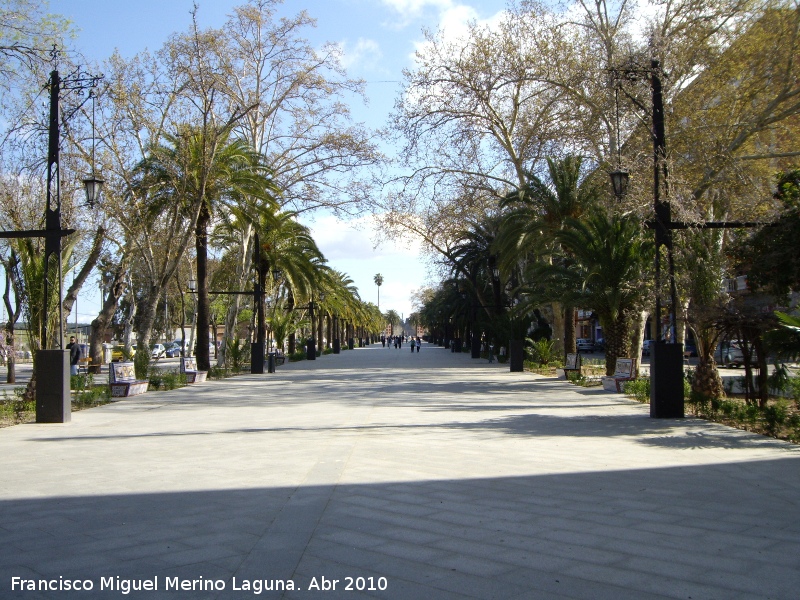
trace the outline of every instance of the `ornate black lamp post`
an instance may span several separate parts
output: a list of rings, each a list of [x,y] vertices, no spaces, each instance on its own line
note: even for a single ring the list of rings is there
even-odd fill
[[[265,302],[264,283],[267,271],[265,269],[259,253],[256,257],[256,269],[257,273],[253,291],[209,291],[208,294],[223,295],[252,295],[257,317],[256,321],[256,341],[251,343],[251,374],[264,374],[266,337]],[[196,293],[196,279],[189,278],[188,289],[190,293]],[[272,273],[276,281],[282,277],[282,270],[275,269]],[[258,248],[258,237],[256,233],[256,245]]]
[[[36,421],[40,423],[63,423],[71,420],[69,353],[64,348],[64,324],[62,311],[63,277],[61,256],[62,238],[74,233],[75,229],[63,229],[61,225],[60,173],[59,168],[60,133],[60,102],[62,90],[84,90],[96,87],[103,76],[92,76],[79,72],[64,79],[60,77],[58,70],[52,70],[49,83],[50,91],[47,175],[47,204],[45,212],[45,230],[0,231],[0,238],[45,237],[45,243],[42,319],[40,332],[42,349],[36,351]],[[92,164],[92,176],[84,180],[88,205],[92,208],[98,199],[103,181],[94,175],[94,143],[93,139]],[[51,306],[56,306],[59,331],[58,336],[52,340],[48,330],[49,314]],[[51,301],[53,278],[58,292],[57,302]],[[53,58],[58,55],[54,49]]]
[[[650,413],[653,418],[680,418],[684,416],[683,379],[683,345],[677,340],[676,331],[677,294],[675,281],[672,230],[680,226],[672,222],[669,198],[662,198],[661,190],[667,183],[666,144],[660,62],[652,59],[650,69],[623,69],[624,77],[630,79],[641,74],[649,75],[652,94],[652,135],[654,154],[654,207],[655,219],[651,225],[655,230],[655,301],[656,339],[651,351],[651,392]],[[666,247],[668,260],[670,293],[669,323],[670,333],[667,342],[662,339],[660,323],[661,315],[661,247]],[[628,173],[619,169],[610,174],[614,192],[619,200],[627,191]]]
[[[668,171],[666,160],[666,148],[664,114],[660,62],[652,59],[650,69],[625,68],[611,70],[614,75],[629,80],[636,78],[643,73],[650,76],[652,95],[652,134],[654,149],[654,221],[648,223],[648,227],[654,229],[656,242],[655,265],[656,304],[654,317],[659,326],[656,327],[656,341],[651,350],[651,393],[650,416],[656,418],[679,418],[684,416],[683,379],[683,344],[676,339],[676,327],[677,293],[676,289],[672,231],[676,229],[737,229],[763,226],[771,223],[739,221],[722,222],[704,221],[693,223],[677,222],[672,220],[669,200],[661,197],[662,186],[666,189]],[[662,338],[660,324],[661,312],[661,250],[662,246],[667,248],[670,287],[669,338],[666,343]],[[627,191],[628,173],[619,169],[610,173],[614,193],[619,200]],[[635,99],[631,98],[638,106],[642,107]]]
[[[314,312],[315,305],[313,295],[308,305],[311,334],[307,340],[306,345],[306,356],[307,360],[316,360],[316,340],[315,335]],[[323,301],[325,297],[325,293],[320,293],[319,296],[320,301]]]

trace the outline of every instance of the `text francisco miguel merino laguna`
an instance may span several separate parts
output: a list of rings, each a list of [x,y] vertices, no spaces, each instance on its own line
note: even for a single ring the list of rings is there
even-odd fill
[[[143,579],[128,579],[117,576],[111,577],[100,577],[99,584],[94,579],[74,579],[62,577],[47,579],[28,579],[15,576],[11,578],[11,591],[92,591],[96,589],[103,591],[115,591],[124,595],[134,591],[220,591],[228,589],[226,580],[205,578],[185,579],[178,577],[155,577]],[[342,590],[352,590],[365,591],[384,590],[389,586],[385,577],[346,577],[342,580],[321,577],[312,577],[306,589],[323,591]],[[232,577],[229,588],[233,591],[246,591],[256,595],[266,591],[292,591],[300,589],[299,584],[290,579],[239,579]]]

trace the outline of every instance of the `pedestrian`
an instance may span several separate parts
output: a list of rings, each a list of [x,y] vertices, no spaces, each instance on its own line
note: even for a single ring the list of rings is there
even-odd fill
[[[411,352],[412,353],[414,353],[415,349],[416,342],[415,342],[414,338],[411,338],[410,346]]]
[[[416,338],[417,346],[416,344],[416,349],[417,353],[419,353],[421,344],[421,339],[419,336]]]
[[[70,341],[66,347],[70,352],[70,375],[78,375],[78,366],[79,362],[82,357],[82,351],[74,336],[70,336]]]

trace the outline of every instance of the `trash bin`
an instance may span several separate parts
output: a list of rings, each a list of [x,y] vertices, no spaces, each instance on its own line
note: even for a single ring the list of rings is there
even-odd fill
[[[268,355],[268,373],[275,373],[276,369],[276,353],[271,351]]]

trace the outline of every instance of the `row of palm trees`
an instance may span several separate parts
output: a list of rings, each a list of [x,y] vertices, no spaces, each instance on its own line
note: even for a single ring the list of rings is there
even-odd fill
[[[320,352],[323,337],[328,339],[371,336],[382,330],[382,319],[377,307],[361,301],[357,290],[348,276],[329,267],[307,227],[298,222],[296,213],[282,209],[281,191],[275,184],[264,158],[244,141],[235,137],[231,128],[210,132],[202,128],[187,127],[176,136],[165,136],[165,142],[151,147],[146,159],[137,166],[130,194],[144,200],[149,218],[155,221],[171,210],[179,210],[194,229],[197,291],[197,362],[200,369],[210,368],[209,329],[211,306],[209,264],[209,246],[222,250],[222,264],[229,257],[244,259],[244,263],[255,270],[260,297],[253,311],[259,315],[256,334],[259,341],[265,340],[267,326],[288,339],[290,353],[295,350],[296,332],[300,330],[318,340]],[[147,347],[149,331],[139,331],[139,347]],[[269,293],[275,300],[266,316],[265,297]],[[235,338],[236,318],[231,329],[226,328],[226,336]],[[227,344],[223,344],[220,362],[224,362]],[[327,337],[323,331],[323,321],[328,323]],[[237,310],[240,301],[232,296]],[[311,323],[312,307],[316,309]]]
[[[504,346],[512,339],[549,337],[556,340],[562,353],[575,351],[575,312],[577,308],[592,309],[602,325],[606,341],[606,368],[611,373],[617,357],[629,355],[635,318],[647,304],[649,286],[644,282],[654,254],[637,216],[618,214],[603,202],[606,183],[582,172],[582,158],[569,156],[548,160],[549,181],[528,173],[526,185],[502,199],[494,211],[471,223],[458,234],[447,257],[450,275],[420,311],[419,318],[439,339],[470,338]]]

